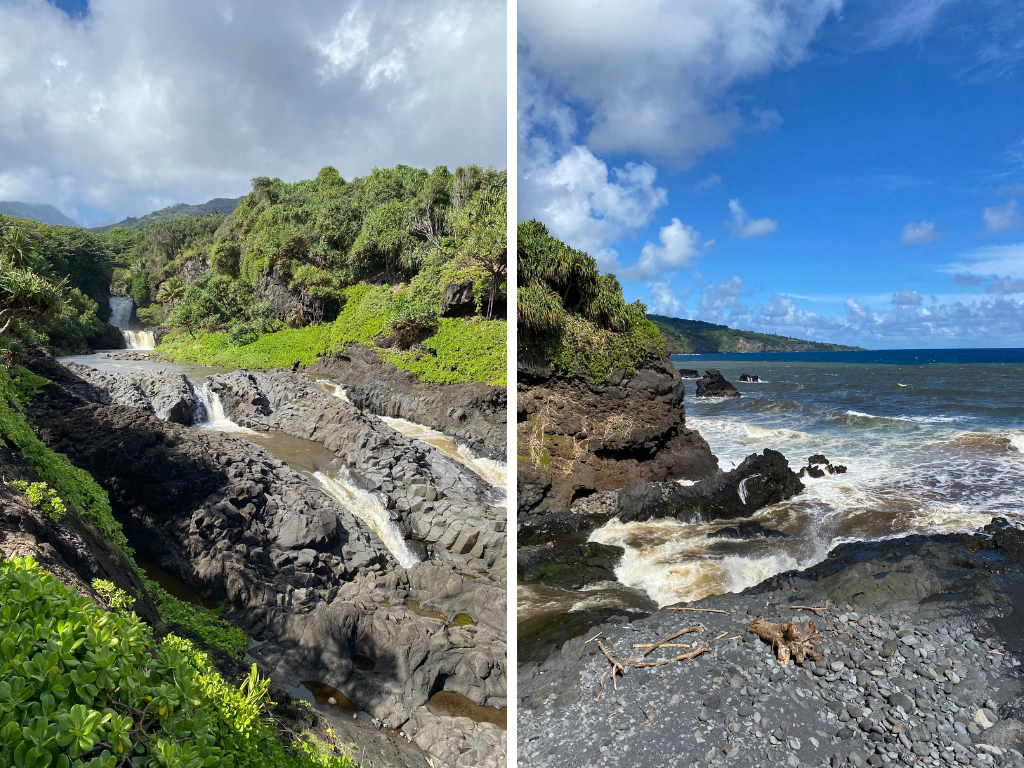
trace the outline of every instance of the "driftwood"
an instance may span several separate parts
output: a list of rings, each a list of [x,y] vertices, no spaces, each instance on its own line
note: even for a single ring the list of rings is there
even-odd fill
[[[647,648],[627,663],[632,663],[640,659],[674,639],[685,634],[704,631],[704,627],[700,625],[680,630],[646,647]]]
[[[814,622],[809,622],[801,628],[793,622],[777,624],[759,619],[752,619],[746,630],[771,643],[777,654],[777,661],[780,666],[787,666],[791,657],[799,664],[803,663],[806,656],[817,662],[822,656],[814,648],[820,644],[820,632]]]
[[[825,606],[818,607],[812,606],[792,605],[788,607],[793,610],[806,610],[818,612],[824,612],[828,610]]]
[[[724,610],[700,608],[678,607],[670,607],[666,610],[675,611],[706,612],[711,613],[725,614],[729,612]]]
[[[632,666],[637,668],[656,667],[675,662],[692,659],[711,650],[707,645],[703,645],[688,653],[671,658],[652,662],[637,663]]]
[[[612,669],[610,674],[613,684],[614,690],[618,690],[617,685],[616,672],[624,676],[625,672],[625,668],[622,662],[611,655],[600,640],[598,640],[598,646],[604,655],[612,665]]]

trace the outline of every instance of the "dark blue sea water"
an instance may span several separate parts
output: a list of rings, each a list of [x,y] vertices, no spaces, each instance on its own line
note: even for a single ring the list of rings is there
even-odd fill
[[[772,448],[783,452],[796,469],[816,452],[848,467],[848,473],[805,482],[806,491],[789,501],[761,511],[757,519],[792,536],[784,541],[726,542],[706,536],[722,524],[684,525],[671,520],[623,525],[614,521],[594,535],[595,540],[626,546],[626,556],[618,572],[620,581],[663,603],[747,587],[779,571],[818,563],[836,543],[901,535],[974,529],[999,514],[1024,521],[1024,350],[1017,349],[781,353],[675,356],[672,362],[681,369],[718,368],[742,393],[741,399],[695,399],[693,383],[688,383],[685,403],[687,426],[698,430],[727,470],[752,452]],[[760,376],[758,385],[738,382],[743,373]]]

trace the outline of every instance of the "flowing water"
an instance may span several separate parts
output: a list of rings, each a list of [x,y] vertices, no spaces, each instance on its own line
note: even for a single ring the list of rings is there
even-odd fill
[[[109,296],[109,303],[110,313],[109,322],[120,329],[125,330],[130,328],[131,316],[134,303],[132,297],[122,296]]]
[[[139,350],[153,350],[155,347],[155,337],[153,331],[142,331],[122,330],[122,334],[125,339],[128,349]]]
[[[320,443],[276,432],[272,433],[259,432],[236,424],[226,416],[220,398],[212,390],[207,380],[194,389],[206,415],[198,426],[236,434],[241,438],[264,447],[274,456],[292,468],[310,477],[324,491],[369,526],[378,536],[402,567],[410,567],[420,560],[411,550],[386,508],[375,495],[359,487],[336,455]]]
[[[783,452],[795,470],[816,452],[848,467],[848,473],[803,480],[807,490],[790,500],[761,510],[753,518],[790,536],[786,539],[726,540],[707,536],[730,522],[682,524],[672,519],[624,524],[614,520],[592,534],[591,540],[623,546],[627,552],[616,572],[619,584],[599,584],[571,593],[522,585],[519,590],[520,621],[539,614],[596,607],[631,607],[648,595],[661,605],[746,588],[782,571],[814,565],[838,544],[899,536],[971,530],[988,523],[995,514],[1024,520],[1024,350],[960,350],[844,353],[808,353],[680,356],[674,359],[677,368],[717,368],[743,393],[741,398],[695,400],[693,382],[687,382],[686,425],[701,432],[724,469],[731,469],[749,454],[771,448]],[[738,381],[742,373],[760,376],[762,383],[748,384]]]

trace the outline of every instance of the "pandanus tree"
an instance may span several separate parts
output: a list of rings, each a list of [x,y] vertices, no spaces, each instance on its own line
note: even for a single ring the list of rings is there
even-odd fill
[[[64,304],[63,295],[67,280],[56,283],[46,280],[30,270],[16,266],[4,258],[0,258],[0,334],[3,338],[6,362],[10,362],[10,335],[19,321],[37,318],[55,317],[59,315]]]
[[[486,306],[485,317],[489,320],[494,318],[495,301],[507,279],[507,188],[503,178],[498,178],[456,214],[454,228],[458,238],[458,248],[460,261],[468,266],[471,273],[475,273],[486,294]]]
[[[12,226],[5,231],[0,239],[0,256],[16,267],[26,267],[31,266],[39,252],[38,242],[27,234],[21,227]]]

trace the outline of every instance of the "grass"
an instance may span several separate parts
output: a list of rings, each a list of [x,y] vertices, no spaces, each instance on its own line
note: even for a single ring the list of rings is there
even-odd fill
[[[264,335],[250,345],[232,346],[227,332],[190,334],[177,328],[165,337],[156,351],[172,362],[225,367],[242,367],[254,370],[289,367],[297,360],[303,365],[310,365],[320,356],[343,350],[347,343],[356,342],[372,348],[384,362],[414,372],[422,382],[444,384],[476,382],[505,387],[507,379],[507,322],[446,318],[439,320],[436,331],[422,342],[422,349],[400,350],[376,346],[375,340],[384,333],[393,304],[393,294],[387,286],[374,287],[359,285],[346,289],[346,303],[335,322],[284,330]]]

